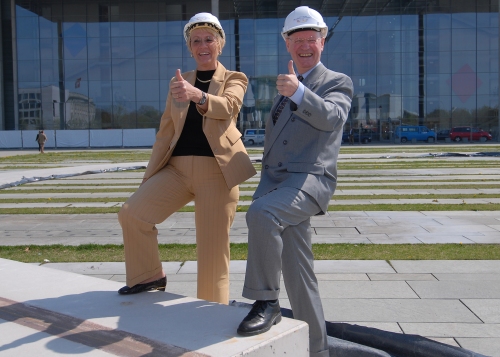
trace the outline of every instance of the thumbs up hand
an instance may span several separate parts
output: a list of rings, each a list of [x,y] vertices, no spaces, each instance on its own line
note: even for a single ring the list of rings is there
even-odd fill
[[[177,102],[187,102],[192,100],[192,98],[197,98],[200,91],[194,87],[189,83],[182,77],[180,69],[177,69],[175,75],[176,81],[171,83],[170,89],[173,99]]]
[[[299,82],[295,73],[293,65],[293,60],[290,60],[288,64],[288,74],[282,74],[278,75],[276,83],[277,89],[281,95],[289,97],[293,95],[299,86]]]

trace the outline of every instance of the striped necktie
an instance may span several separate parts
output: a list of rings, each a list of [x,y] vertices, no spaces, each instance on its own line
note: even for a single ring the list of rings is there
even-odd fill
[[[275,125],[281,113],[286,105],[290,100],[290,98],[289,97],[281,96],[280,101],[280,102],[273,115],[272,116],[273,125]],[[300,75],[297,77],[300,82],[302,82],[303,78],[302,75]]]

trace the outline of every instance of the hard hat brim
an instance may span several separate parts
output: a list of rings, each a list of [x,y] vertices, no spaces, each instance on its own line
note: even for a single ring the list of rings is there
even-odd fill
[[[213,23],[209,22],[198,22],[191,24],[187,24],[184,31],[184,35],[186,42],[188,39],[191,31],[196,28],[210,28],[216,30],[218,34],[223,38],[221,39],[225,39],[225,34],[222,28]]]
[[[321,32],[321,28],[319,28],[308,26],[304,26],[306,27],[294,28],[294,29],[287,32],[286,34],[287,36],[297,32],[310,30],[318,32]]]

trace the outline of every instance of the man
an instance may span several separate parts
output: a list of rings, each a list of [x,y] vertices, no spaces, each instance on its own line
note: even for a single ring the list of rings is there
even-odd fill
[[[349,144],[352,145],[354,144],[354,131],[353,127],[351,127],[349,133]]]
[[[343,126],[350,110],[353,91],[352,81],[346,75],[329,70],[319,61],[324,48],[327,26],[318,12],[306,6],[295,8],[286,18],[282,33],[288,51],[292,58],[288,66],[288,74],[279,74],[276,84],[280,95],[276,98],[267,123],[261,178],[246,216],[249,232],[248,237],[249,243],[246,275],[242,296],[256,301],[251,310],[239,326],[237,332],[245,337],[265,332],[282,319],[278,300],[280,289],[280,272],[282,271],[294,317],[308,323],[310,336],[310,356],[329,356],[323,311],[316,278],[313,269],[313,256],[311,248],[310,217],[326,212],[337,181],[337,159],[342,139]],[[293,67],[294,62],[300,77],[300,83]]]
[[[44,152],[44,147],[47,140],[47,136],[45,135],[43,130],[40,130],[36,140],[38,141],[39,145],[39,150],[42,155]]]

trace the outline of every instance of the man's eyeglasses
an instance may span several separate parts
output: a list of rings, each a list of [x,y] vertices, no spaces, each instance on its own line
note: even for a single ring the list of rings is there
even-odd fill
[[[301,38],[294,38],[288,37],[287,39],[291,41],[293,44],[298,45],[302,45],[307,42],[310,45],[315,45],[319,39],[320,41],[321,39],[321,37],[317,37]]]

